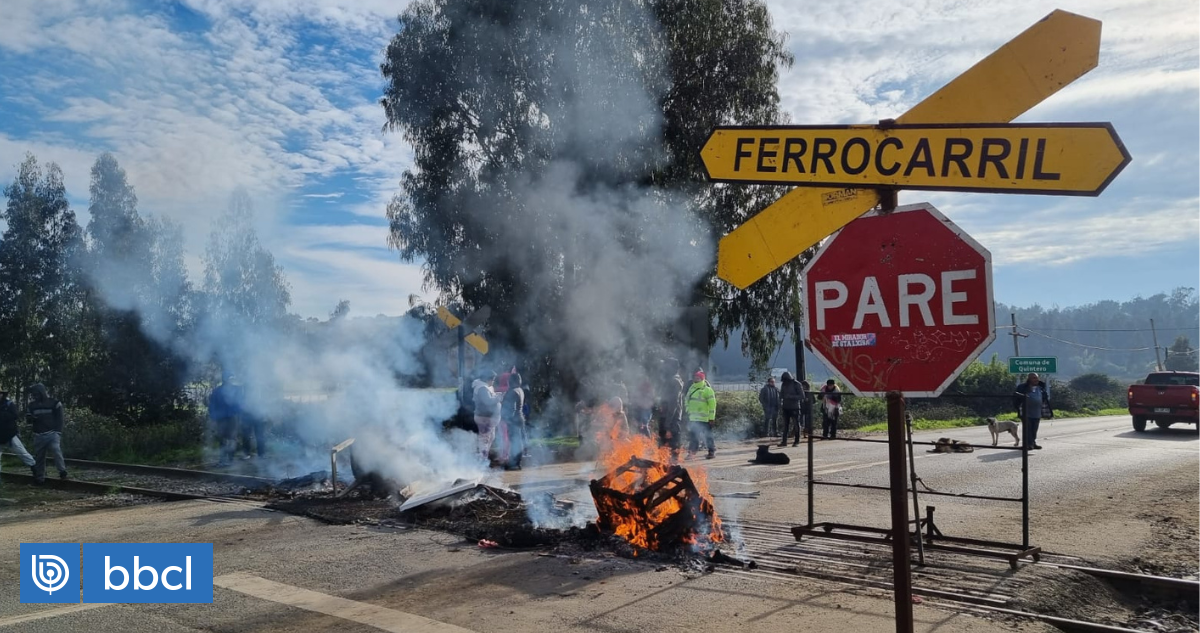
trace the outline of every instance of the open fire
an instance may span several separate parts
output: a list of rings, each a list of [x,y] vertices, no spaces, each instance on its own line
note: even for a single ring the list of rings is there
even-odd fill
[[[591,482],[590,488],[598,513],[597,525],[601,530],[618,535],[637,547],[659,551],[677,544],[692,544],[700,551],[707,552],[726,539],[709,494],[706,473],[700,467],[690,471],[680,465],[671,463],[671,450],[660,446],[651,438],[640,435],[629,435],[623,427],[613,425],[603,445],[602,463],[608,474]]]

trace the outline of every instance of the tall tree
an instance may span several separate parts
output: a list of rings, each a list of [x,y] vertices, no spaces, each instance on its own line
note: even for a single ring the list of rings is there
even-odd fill
[[[232,194],[229,208],[214,223],[204,258],[205,317],[222,328],[255,328],[278,325],[285,322],[290,301],[290,290],[281,267],[277,265],[272,254],[261,244],[253,223],[253,207],[249,195],[243,189]]]
[[[1188,336],[1180,335],[1174,341],[1167,351],[1167,355],[1164,365],[1166,370],[1181,371],[1197,371],[1199,365],[1198,361],[1198,354],[1197,350],[1193,348]]]
[[[760,0],[620,0],[599,4],[573,0],[418,0],[405,9],[381,69],[388,83],[382,103],[391,128],[402,130],[415,149],[415,165],[402,176],[400,192],[389,207],[391,242],[405,259],[423,261],[427,284],[472,307],[493,306],[492,332],[518,351],[577,359],[607,350],[617,357],[636,354],[683,315],[683,308],[703,302],[715,308],[720,334],[743,322],[754,329],[750,351],[762,353],[776,329],[788,322],[795,269],[772,276],[750,293],[735,292],[711,281],[715,239],[771,200],[769,189],[707,185],[697,154],[709,130],[717,124],[767,124],[781,122],[775,85],[779,67],[792,61]]]
[[[33,155],[27,154],[11,184],[4,189],[7,202],[2,217],[7,225],[0,241],[0,360],[7,379],[16,379],[18,388],[23,388],[37,378],[56,388],[61,397],[69,397],[72,389],[70,378],[81,360],[75,353],[82,302],[78,279],[78,255],[82,245],[80,228],[67,200],[61,169],[53,162],[43,169]]]
[[[177,312],[185,296],[175,284],[187,284],[183,271],[169,269],[174,257],[182,265],[179,239],[172,240],[169,225],[157,220],[146,221],[138,214],[136,193],[114,156],[106,152],[97,159],[91,170],[87,270],[91,300],[89,304],[102,342],[91,366],[88,405],[94,411],[130,421],[155,422],[171,413],[179,401],[185,363],[170,348],[182,329],[163,323],[165,313]]]

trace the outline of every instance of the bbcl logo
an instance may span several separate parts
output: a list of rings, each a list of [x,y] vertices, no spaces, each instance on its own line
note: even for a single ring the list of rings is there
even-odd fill
[[[83,603],[213,603],[213,546],[209,544],[120,544],[84,543],[82,547],[83,571],[82,575]]]
[[[80,599],[80,546],[76,544],[24,543],[20,545],[21,570],[20,603],[78,603]]]
[[[213,544],[147,544],[117,543],[53,544],[24,544],[20,545],[21,568],[20,603],[80,603],[111,603],[213,603]]]

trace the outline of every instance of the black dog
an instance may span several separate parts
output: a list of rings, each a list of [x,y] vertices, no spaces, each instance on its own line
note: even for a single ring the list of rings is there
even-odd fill
[[[790,459],[788,455],[781,453],[770,453],[768,445],[760,445],[757,450],[756,456],[752,463],[783,465],[782,464],[790,464]]]

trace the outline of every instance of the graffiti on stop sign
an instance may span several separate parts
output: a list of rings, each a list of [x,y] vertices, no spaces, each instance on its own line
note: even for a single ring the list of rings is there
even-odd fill
[[[871,214],[851,222],[824,245],[805,271],[804,288],[806,344],[853,390],[861,395],[878,395],[894,390],[916,397],[936,397],[994,338],[990,253],[929,204],[903,206],[889,214]]]

